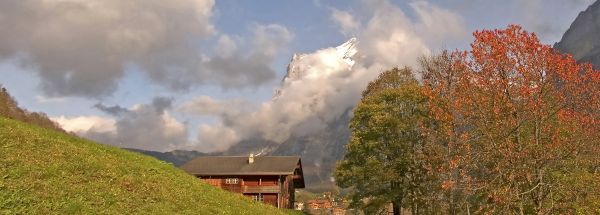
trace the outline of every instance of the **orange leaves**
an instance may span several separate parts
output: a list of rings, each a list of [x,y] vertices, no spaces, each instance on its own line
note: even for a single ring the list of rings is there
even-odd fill
[[[450,160],[449,163],[449,167],[452,169],[454,169],[458,167],[459,165],[459,159],[455,159],[457,158]]]
[[[569,55],[562,55],[547,45],[540,43],[536,35],[525,31],[520,26],[512,25],[505,29],[476,31],[473,35],[475,39],[469,51],[445,52],[429,61],[424,61],[424,93],[429,99],[430,114],[436,125],[426,135],[439,135],[430,138],[445,147],[444,154],[436,155],[444,159],[441,175],[448,176],[441,184],[442,188],[456,191],[458,183],[462,192],[475,192],[482,196],[488,195],[496,202],[510,208],[516,206],[511,204],[529,204],[534,201],[546,202],[552,188],[549,181],[537,183],[553,171],[560,171],[570,164],[568,159],[583,159],[582,152],[598,151],[600,135],[600,71],[596,71],[588,64],[579,64]],[[522,193],[526,191],[536,195],[517,196],[513,193]]]
[[[441,186],[442,188],[443,189],[448,190],[452,189],[455,185],[456,183],[453,181],[451,181],[447,180],[443,182]]]

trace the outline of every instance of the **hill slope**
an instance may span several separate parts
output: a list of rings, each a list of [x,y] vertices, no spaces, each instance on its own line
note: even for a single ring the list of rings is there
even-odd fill
[[[25,109],[20,107],[15,99],[8,93],[7,89],[0,85],[0,117],[3,117],[20,121],[36,125],[42,127],[47,128],[66,133],[58,124],[48,118],[45,113],[37,112],[31,112]]]
[[[0,214],[21,214],[70,214],[75,213],[128,214],[132,213],[159,214],[284,214],[280,210],[255,202],[242,196],[229,193],[203,183],[169,164],[144,155],[96,143],[68,135],[0,117]]]

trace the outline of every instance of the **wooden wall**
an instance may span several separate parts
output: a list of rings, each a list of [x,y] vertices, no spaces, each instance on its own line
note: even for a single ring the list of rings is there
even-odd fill
[[[278,198],[276,193],[263,193],[263,202],[277,207],[279,199],[279,208],[293,208],[294,200],[294,186],[292,174],[287,176],[201,176],[199,178],[212,185],[233,192],[241,193],[245,190],[250,190],[242,187],[272,187],[277,186],[280,197]],[[226,184],[226,178],[238,178],[238,184]],[[258,195],[258,193],[243,193],[251,199],[253,195]]]

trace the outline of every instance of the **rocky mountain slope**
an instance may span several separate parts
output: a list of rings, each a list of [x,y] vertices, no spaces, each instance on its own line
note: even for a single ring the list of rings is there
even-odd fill
[[[326,128],[314,133],[307,135],[293,135],[289,138],[280,144],[262,139],[257,139],[245,140],[235,146],[230,148],[225,154],[234,155],[242,155],[252,153],[256,153],[274,155],[300,155],[302,158],[304,173],[307,183],[307,189],[314,191],[327,190],[332,188],[334,184],[331,174],[337,160],[342,159],[345,151],[345,146],[349,139],[350,133],[348,125],[352,108],[350,107],[338,117],[327,123]],[[331,70],[321,70],[313,68],[315,61],[306,59],[309,54],[294,54],[287,68],[287,73],[282,80],[280,88],[297,83],[302,80],[325,75],[331,75],[341,71]],[[351,38],[346,42],[336,47],[334,52],[321,58],[332,58],[350,68],[354,65],[355,61],[352,59],[357,53],[356,46],[358,42],[356,38]],[[281,96],[282,90],[277,90],[272,100],[277,100]]]
[[[596,1],[584,11],[580,13],[563,36],[560,42],[556,43],[553,47],[563,52],[572,54],[574,58],[580,62],[585,62],[592,63],[595,69],[600,69],[600,1]]]
[[[332,171],[335,166],[336,161],[342,159],[345,153],[345,146],[349,140],[350,132],[348,126],[350,118],[350,109],[342,117],[329,124],[327,128],[316,134],[311,136],[293,137],[289,139],[280,145],[276,149],[272,154],[275,155],[302,155],[304,174],[306,178],[307,184],[310,184],[309,190],[314,191],[329,190],[335,185],[331,175]]]

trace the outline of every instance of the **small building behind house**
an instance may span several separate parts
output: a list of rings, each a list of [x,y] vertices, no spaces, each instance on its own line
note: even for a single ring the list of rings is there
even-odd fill
[[[334,207],[332,211],[332,214],[335,215],[344,215],[346,214],[346,210],[344,208],[340,207]]]
[[[314,210],[325,209],[331,209],[333,205],[332,206],[332,201],[328,199],[318,199],[314,200],[309,200],[307,203],[307,204],[309,208]]]
[[[295,199],[295,189],[300,188],[305,188],[305,184],[302,169],[301,160],[299,156],[205,156],[196,158],[184,164],[181,169],[203,180],[212,185],[231,192],[240,193],[254,200],[270,204],[278,208],[293,208]]]

